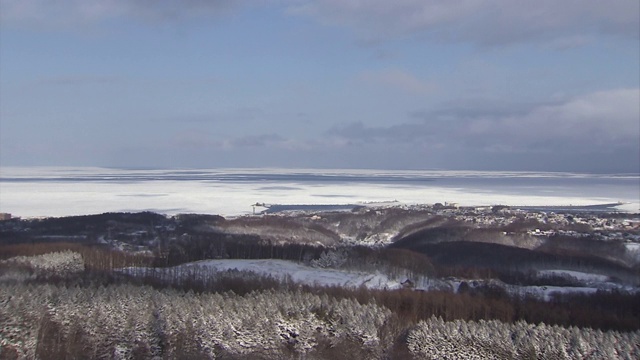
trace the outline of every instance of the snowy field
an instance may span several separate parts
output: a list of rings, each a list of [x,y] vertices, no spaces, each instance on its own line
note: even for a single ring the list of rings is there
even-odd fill
[[[171,215],[179,213],[201,213],[228,216],[251,214],[253,203],[282,204],[361,204],[375,202],[392,202],[400,204],[426,204],[454,202],[464,206],[502,205],[536,206],[590,205],[606,203],[625,202],[619,209],[634,212],[640,209],[639,175],[592,175],[564,173],[500,172],[341,170],[247,169],[203,170],[128,170],[93,168],[10,167],[0,168],[0,211],[24,217],[81,215],[107,212],[138,211],[152,211]]]
[[[157,271],[177,272],[186,277],[196,274],[215,272],[222,272],[230,270],[247,271],[264,276],[272,277],[283,281],[289,279],[298,284],[324,286],[337,286],[351,288],[357,288],[363,286],[373,289],[396,289],[402,286],[400,282],[389,279],[386,275],[377,273],[373,274],[364,272],[346,271],[335,269],[325,269],[312,267],[290,261],[271,259],[241,260],[237,259],[230,259],[226,260],[206,260],[190,263],[167,269],[157,269]],[[128,269],[127,272],[135,272],[137,269]]]
[[[554,294],[562,294],[566,295],[573,294],[577,294],[588,295],[596,293],[599,289],[596,287],[570,287],[548,286],[511,286],[509,289],[509,293],[513,295],[526,296],[532,296],[545,301],[550,301]]]
[[[216,273],[231,270],[245,271],[274,278],[283,281],[291,281],[297,284],[320,286],[338,286],[348,288],[357,288],[363,286],[370,289],[399,289],[407,278],[403,277],[395,278],[379,272],[371,273],[338,269],[312,267],[291,261],[271,259],[253,259],[247,260],[235,259],[204,260],[185,264],[170,268],[129,268],[122,271],[134,275],[146,275],[150,272],[164,274],[171,278],[177,274],[179,278],[190,278],[194,276],[211,276]],[[602,275],[572,271],[560,270],[540,271],[542,276],[557,275],[571,276],[584,283],[584,286],[569,287],[549,286],[526,286],[508,285],[496,280],[450,279],[432,279],[420,276],[411,278],[415,285],[415,289],[424,291],[439,290],[458,292],[460,286],[463,281],[472,287],[487,282],[503,288],[509,293],[516,296],[533,296],[545,301],[551,300],[554,294],[593,294],[600,289],[607,290],[615,289],[630,292],[636,292],[640,289],[608,282],[609,278]]]
[[[591,283],[606,282],[610,280],[609,276],[575,271],[565,270],[542,270],[537,273],[543,277],[556,276],[563,276],[573,278],[586,283]]]

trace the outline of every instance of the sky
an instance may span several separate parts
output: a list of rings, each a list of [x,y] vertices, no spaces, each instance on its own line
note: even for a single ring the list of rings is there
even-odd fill
[[[595,173],[640,173],[640,2],[636,0],[456,0],[265,0],[261,1],[237,0],[0,0],[0,166],[92,166],[134,168],[233,168],[258,167],[563,171]]]

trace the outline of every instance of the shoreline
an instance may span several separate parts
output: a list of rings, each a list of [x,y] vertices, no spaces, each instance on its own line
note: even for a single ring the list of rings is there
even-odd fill
[[[153,173],[123,170],[78,168],[62,170],[33,168],[21,169],[20,173],[2,168],[0,179],[0,213],[10,213],[23,217],[68,216],[109,212],[132,212],[149,211],[170,215],[182,213],[217,214],[228,216],[252,215],[252,204],[259,203],[302,206],[317,205],[322,207],[379,204],[393,204],[409,206],[450,202],[461,206],[478,207],[500,205],[525,208],[551,208],[582,207],[623,202],[614,210],[632,213],[640,212],[640,190],[637,176],[554,174],[522,172],[462,172],[352,171],[290,169],[218,170],[178,171],[157,171]],[[336,174],[341,181],[313,181],[316,177],[337,179]],[[27,176],[19,181],[3,181],[20,175]],[[426,178],[437,178],[437,181],[420,181]],[[380,176],[391,181],[375,181]],[[33,178],[49,179],[43,182]]]
[[[347,204],[253,204],[258,207],[255,211],[241,214],[230,214],[199,212],[191,212],[165,213],[151,209],[123,211],[111,211],[64,215],[49,215],[25,216],[15,213],[0,212],[3,217],[0,221],[15,219],[29,220],[36,219],[59,218],[81,216],[90,216],[108,213],[137,213],[148,212],[170,217],[184,214],[199,215],[215,215],[230,219],[246,216],[305,214],[311,214],[337,212],[354,212],[364,209],[383,209],[396,208],[405,209],[409,208],[418,209],[425,209],[469,211],[488,211],[494,208],[502,208],[519,211],[538,213],[594,214],[617,214],[636,215],[640,214],[640,208],[637,212],[621,210],[620,206],[629,205],[629,203],[603,203],[587,205],[555,205],[525,206],[497,204],[493,205],[460,206],[455,204],[447,203],[443,205],[439,203],[433,204],[422,203],[418,204],[409,204],[396,202],[382,202]]]

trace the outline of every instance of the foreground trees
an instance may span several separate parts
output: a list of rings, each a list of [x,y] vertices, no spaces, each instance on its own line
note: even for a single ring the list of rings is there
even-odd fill
[[[52,359],[75,358],[159,359],[251,357],[256,358],[322,358],[394,358],[400,348],[408,348],[412,357],[420,359],[478,359],[482,358],[527,359],[543,358],[566,359],[640,359],[640,331],[624,332],[559,327],[521,322],[511,324],[498,321],[445,321],[440,318],[431,318],[407,329],[389,309],[374,303],[361,303],[353,299],[343,299],[301,291],[271,290],[252,292],[242,296],[231,293],[197,293],[166,288],[162,289],[128,284],[76,286],[16,283],[0,286],[0,359]]]
[[[390,311],[374,304],[361,304],[354,300],[330,298],[301,292],[281,291],[253,292],[241,297],[232,293],[218,294],[199,294],[168,289],[157,290],[147,286],[122,285],[77,287],[56,286],[48,284],[30,285],[17,284],[0,287],[0,321],[4,325],[0,329],[0,358],[52,359],[71,358],[215,358],[225,355],[253,355],[262,357],[311,355],[336,346],[353,346],[368,358],[379,358],[390,344],[381,341],[379,334],[391,316]]]
[[[240,271],[215,272],[195,271],[185,275],[175,267],[166,273],[139,267],[132,269],[141,276],[129,277],[114,269],[115,264],[137,265],[140,260],[101,249],[79,249],[40,254],[40,247],[33,247],[38,255],[21,255],[0,261],[0,359],[207,359],[214,358],[395,359],[540,358],[569,359],[640,359],[640,324],[638,320],[637,294],[607,293],[576,297],[564,296],[550,302],[512,298],[498,291],[470,289],[458,294],[442,291],[422,292],[408,289],[392,291],[357,288],[305,286]],[[327,253],[317,259],[330,264],[345,257]],[[414,263],[424,264],[419,256]],[[109,264],[101,265],[108,258]]]
[[[494,321],[467,322],[459,320],[446,322],[439,318],[432,318],[418,324],[408,335],[407,344],[412,354],[421,359],[636,359],[640,358],[640,332],[626,333],[612,331],[606,332],[589,329],[567,328],[556,326],[548,326],[543,323],[537,325],[520,322],[510,324]]]

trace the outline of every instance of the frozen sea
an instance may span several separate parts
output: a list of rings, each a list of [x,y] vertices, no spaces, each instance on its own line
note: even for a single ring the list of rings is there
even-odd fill
[[[0,172],[0,211],[23,217],[82,215],[109,212],[124,212],[151,211],[171,215],[179,213],[201,213],[228,216],[251,214],[253,203],[326,205],[396,202],[400,204],[426,204],[454,202],[464,206],[502,205],[521,206],[576,206],[622,202],[619,211],[640,212],[640,176],[636,174],[589,174],[532,172],[424,171],[273,169],[222,169],[142,170],[99,168],[55,167],[1,167]]]

